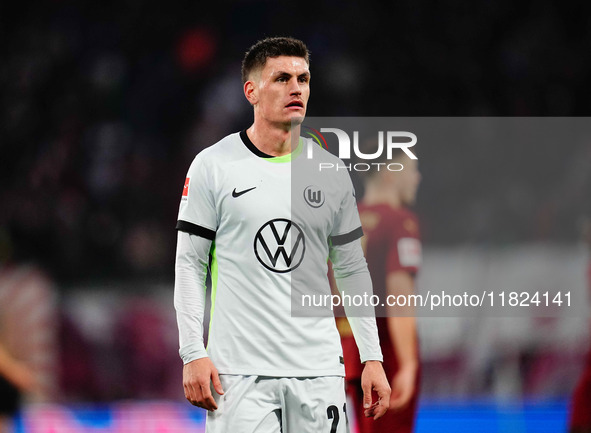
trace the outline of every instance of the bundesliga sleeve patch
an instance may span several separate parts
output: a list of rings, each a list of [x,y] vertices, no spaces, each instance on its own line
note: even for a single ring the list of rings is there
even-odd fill
[[[190,179],[191,178],[187,177],[183,188],[182,196],[182,200],[186,200],[188,199],[189,191],[189,187]]]
[[[400,265],[404,267],[419,267],[421,264],[421,244],[419,240],[415,238],[401,238],[398,242],[398,250]]]

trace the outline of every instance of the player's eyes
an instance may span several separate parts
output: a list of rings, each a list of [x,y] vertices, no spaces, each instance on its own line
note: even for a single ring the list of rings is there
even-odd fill
[[[276,78],[277,83],[278,82],[280,82],[284,83],[289,81],[291,77],[287,76],[280,76]],[[307,76],[301,76],[297,78],[299,83],[305,83],[309,82],[309,77]]]

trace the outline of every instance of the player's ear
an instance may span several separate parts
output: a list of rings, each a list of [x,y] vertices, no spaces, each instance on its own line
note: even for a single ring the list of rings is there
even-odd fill
[[[244,85],[244,93],[246,98],[249,102],[250,104],[254,106],[258,101],[258,94],[255,83],[252,80],[248,80]]]

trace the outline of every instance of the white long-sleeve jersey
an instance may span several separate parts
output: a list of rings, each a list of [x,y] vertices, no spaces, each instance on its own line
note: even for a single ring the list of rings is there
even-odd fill
[[[198,154],[188,172],[179,212],[174,304],[177,312],[180,337],[180,355],[185,363],[208,355],[221,374],[233,374],[296,377],[345,375],[339,335],[332,315],[307,313],[301,303],[302,295],[330,294],[327,272],[327,258],[333,261],[338,287],[349,295],[371,293],[371,282],[359,240],[362,234],[351,181],[347,171],[321,172],[318,161],[342,165],[342,161],[316,146],[312,158],[302,150],[309,143],[303,139],[292,154],[280,157],[268,157],[257,150],[244,131],[229,136]],[[365,317],[349,317],[363,361],[382,359],[374,316],[370,314]],[[205,303],[205,278],[209,270],[212,281],[212,303],[207,350],[203,343],[203,322]]]

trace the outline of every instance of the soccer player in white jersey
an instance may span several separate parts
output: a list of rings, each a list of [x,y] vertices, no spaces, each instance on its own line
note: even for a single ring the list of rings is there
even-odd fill
[[[306,278],[306,284],[330,292],[327,276],[327,256],[332,260],[339,289],[351,295],[371,292],[371,281],[359,240],[362,234],[350,178],[346,170],[321,179],[317,170],[309,170],[318,161],[343,162],[317,146],[313,154],[301,151],[307,141],[299,138],[299,126],[292,127],[292,121],[304,118],[310,93],[309,53],[305,45],[297,39],[280,37],[260,40],[246,53],[242,67],[245,96],[254,109],[254,123],[246,130],[228,136],[198,154],[188,170],[179,211],[174,302],[178,320],[185,396],[192,404],[207,409],[206,431],[210,433],[236,432],[253,433],[347,432],[342,351],[334,317],[292,317],[292,284],[296,279],[295,270]],[[374,316],[349,318],[364,367],[362,379],[365,415],[378,420],[388,409],[390,389],[381,364],[382,358]],[[212,302],[208,346],[204,348],[203,329],[206,275],[209,269],[212,280]],[[295,170],[304,170],[305,176],[292,176]],[[372,391],[378,398],[372,402]]]

